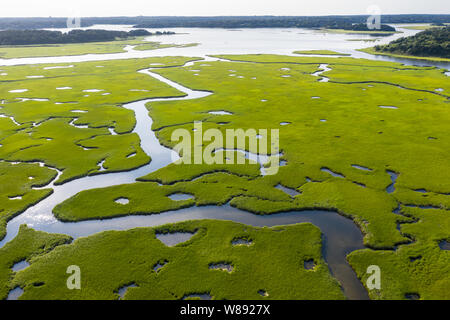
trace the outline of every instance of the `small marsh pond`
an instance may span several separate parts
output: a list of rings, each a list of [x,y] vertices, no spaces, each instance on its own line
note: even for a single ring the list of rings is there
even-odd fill
[[[168,196],[171,200],[178,201],[184,201],[192,199],[194,199],[194,196],[189,194],[176,193],[178,194],[173,194]]]
[[[25,260],[21,261],[13,265],[12,270],[13,272],[17,272],[25,269],[31,265],[26,261]]]
[[[8,297],[7,295],[7,300],[18,300],[23,293],[25,291],[22,288],[18,287],[15,288],[9,292]]]
[[[156,238],[166,245],[166,246],[171,247],[178,245],[178,244],[186,242],[190,240],[195,234],[191,233],[178,232],[176,233],[160,234],[156,234]]]

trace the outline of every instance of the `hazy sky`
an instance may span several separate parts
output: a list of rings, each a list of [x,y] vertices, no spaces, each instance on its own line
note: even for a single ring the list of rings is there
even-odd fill
[[[319,0],[198,0],[77,0],[1,0],[0,16],[4,17],[57,16],[132,16],[143,15],[147,16],[168,15],[184,15],[188,16],[197,15],[316,15],[343,14],[366,14],[368,6],[375,5],[381,8],[382,13],[387,14],[410,13],[443,13],[450,14],[450,1],[445,0]]]

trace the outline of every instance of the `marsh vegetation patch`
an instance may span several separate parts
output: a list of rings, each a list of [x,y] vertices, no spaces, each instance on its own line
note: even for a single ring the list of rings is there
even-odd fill
[[[315,292],[305,292],[296,288],[310,285],[308,275],[303,272],[292,272],[292,262],[301,255],[313,258],[323,264],[321,253],[321,231],[311,224],[300,223],[282,227],[283,232],[278,228],[267,227],[265,228],[218,220],[202,220],[200,221],[189,221],[152,228],[141,227],[125,231],[103,232],[84,237],[80,237],[74,241],[69,237],[31,230],[27,233],[23,233],[26,227],[22,227],[13,254],[21,254],[21,248],[17,244],[35,245],[37,251],[43,246],[50,247],[59,245],[56,250],[39,254],[35,257],[41,261],[14,275],[16,281],[27,288],[27,299],[67,299],[71,300],[108,298],[109,299],[151,299],[158,300],[177,299],[182,297],[195,299],[204,294],[222,300],[228,300],[234,297],[255,297],[258,289],[280,286],[287,290],[273,292],[273,298],[286,299],[293,296],[298,299],[307,298],[344,298],[338,283],[330,274],[328,268],[318,269],[314,277]],[[60,270],[65,271],[67,265],[84,258],[83,269],[84,286],[89,288],[89,292],[84,293],[79,290],[68,291],[66,287],[58,285],[58,275],[53,272],[55,265],[61,266]],[[186,232],[197,229],[199,236],[188,245],[180,246],[175,248],[165,246],[154,235],[165,232]],[[249,248],[245,247],[237,248],[229,244],[234,235],[234,239],[253,237],[259,245]],[[229,277],[238,278],[239,286],[232,283]],[[0,262],[5,252],[3,247],[0,251]],[[254,270],[255,266],[265,266],[263,270]],[[210,269],[210,265],[221,270]],[[45,235],[44,241],[37,241]],[[135,286],[140,288],[127,290]],[[39,279],[34,275],[39,272]]]
[[[293,125],[282,129],[284,159],[289,159],[289,165],[282,169],[277,177],[262,177],[250,166],[217,169],[233,172],[227,175],[216,172],[207,178],[194,181],[189,180],[192,176],[196,177],[211,169],[183,166],[178,170],[162,170],[154,175],[155,181],[172,180],[157,189],[149,188],[146,183],[132,184],[125,189],[113,188],[85,192],[70,200],[59,214],[69,213],[74,221],[92,217],[95,210],[95,218],[176,209],[186,204],[167,200],[167,192],[192,192],[196,198],[191,204],[217,204],[230,203],[237,208],[267,214],[320,206],[335,208],[348,214],[357,221],[364,221],[366,243],[375,248],[391,248],[397,243],[404,243],[405,238],[396,228],[398,220],[404,219],[391,213],[399,197],[423,197],[419,194],[415,194],[412,187],[423,186],[430,190],[439,190],[448,179],[446,169],[447,160],[442,124],[429,119],[443,119],[447,111],[442,95],[413,91],[380,84],[366,92],[380,98],[371,108],[367,108],[367,95],[361,98],[361,82],[369,80],[387,80],[400,83],[405,87],[424,88],[429,91],[446,85],[436,70],[401,70],[402,66],[378,61],[354,60],[346,58],[335,62],[329,76],[333,81],[325,85],[318,83],[310,75],[317,67],[317,59],[310,59],[308,64],[289,65],[296,71],[296,81],[282,81],[279,76],[280,60],[296,62],[295,57],[259,56],[244,58],[258,60],[266,59],[277,64],[260,64],[241,63],[233,65],[246,78],[238,81],[224,76],[224,81],[216,84],[212,79],[230,67],[232,63],[212,62],[213,67],[202,71],[202,77],[185,77],[186,71],[182,68],[160,69],[162,74],[175,81],[214,92],[210,98],[193,101],[152,102],[151,113],[155,127],[166,127],[158,132],[158,138],[167,145],[173,125],[212,118],[206,114],[208,110],[232,110],[236,115],[228,118],[230,127],[263,126],[275,126],[283,120],[291,120]],[[45,121],[31,138],[45,144],[39,137],[55,137],[54,141],[37,153],[38,148],[28,144],[3,157],[26,159],[41,159],[65,169],[62,180],[97,172],[96,164],[107,157],[110,170],[129,169],[113,163],[123,162],[125,156],[139,149],[139,138],[131,148],[129,143],[119,143],[126,133],[134,128],[133,115],[119,112],[112,118],[108,118],[109,110],[106,104],[99,109],[107,109],[94,117],[95,108],[89,108],[89,114],[80,114],[78,123],[86,124],[86,130],[77,130],[68,126],[68,106],[57,107],[64,117],[52,127],[54,119]],[[85,153],[77,146],[70,155],[82,155],[72,163],[62,161],[60,150],[70,147],[70,143],[51,148],[58,143],[58,132],[66,127],[77,134],[72,141],[93,140],[85,146],[96,146],[97,150]],[[292,186],[304,184],[306,175],[318,182],[306,185],[302,190],[305,196],[292,201],[284,194],[273,189],[275,183]],[[378,168],[394,168],[403,174],[400,191],[391,196],[382,191],[387,185],[387,174]],[[111,198],[124,195],[141,195],[144,191],[153,197],[149,200],[143,199],[132,208],[115,205]],[[6,114],[13,114],[21,124],[42,123],[40,117],[47,118],[54,115],[54,108],[42,115],[38,113],[26,119],[27,112],[16,112],[11,108]],[[139,88],[143,85],[141,81],[132,85],[127,84],[122,92],[114,91],[114,98],[135,101],[148,94],[130,93],[127,88]],[[348,159],[365,162],[377,169],[371,175],[356,171],[349,167]],[[93,94],[89,99],[81,99],[79,109],[103,101],[116,105],[121,101]],[[74,91],[55,93],[53,89],[60,83],[52,82],[51,90],[61,101],[76,99],[73,95],[80,93],[82,87],[73,83]],[[377,105],[383,103],[412,107],[401,110],[409,117],[395,117],[397,112],[379,111]],[[261,246],[269,246],[270,242],[263,243],[262,238],[254,237],[257,246],[250,248],[230,248],[229,237],[225,244],[234,253],[244,252],[248,254]],[[2,140],[2,151],[20,141],[29,132],[16,132],[8,139]],[[318,170],[322,163],[342,172],[336,175],[344,179],[329,179]],[[177,95],[175,91],[164,91],[149,80],[149,84],[158,96]],[[103,149],[97,142],[98,138],[90,139],[93,135],[115,139]],[[202,262],[204,267],[217,259],[229,257],[229,255],[218,255]],[[88,86],[116,90],[102,82],[94,82]],[[318,118],[330,115],[330,125],[319,125]],[[439,141],[430,142],[425,139],[430,134],[440,137]],[[353,179],[368,185],[365,189],[354,186]],[[5,130],[17,129],[8,119],[1,119],[8,123]],[[413,130],[428,133],[428,135],[405,135]],[[379,128],[381,114],[389,127]],[[311,95],[327,97],[321,101],[311,101]],[[428,197],[435,207],[444,200],[432,198]],[[430,97],[418,107],[417,97]],[[338,98],[327,94],[331,90],[339,90]],[[128,69],[137,70],[138,61],[133,61]],[[80,210],[84,203],[94,204],[88,210]],[[435,219],[424,225],[441,223],[444,218]],[[270,105],[257,102],[262,97],[269,99]],[[434,107],[426,109],[429,117],[422,114],[426,103]],[[11,88],[28,87],[32,92],[36,88],[16,84]],[[280,89],[269,79],[274,79],[284,86]],[[250,81],[249,76],[258,75],[260,81]],[[321,265],[320,257],[310,253],[317,263]],[[199,288],[187,289],[180,292],[198,292]],[[236,99],[240,103],[230,105],[230,97]],[[121,61],[115,61],[109,65],[108,71]],[[340,80],[359,84],[336,84]],[[412,225],[404,225],[401,229],[406,232]],[[262,112],[255,112],[255,100]],[[401,156],[395,152],[396,146],[401,148]],[[423,275],[424,283],[433,277]],[[112,134],[120,133],[113,137],[108,135],[107,126]],[[409,254],[401,260],[409,263]],[[366,66],[372,71],[360,72]],[[412,212],[425,220],[420,212]],[[120,153],[115,160],[112,152]],[[152,237],[153,241],[161,248],[161,244]],[[441,159],[439,164],[432,161],[436,158]],[[173,256],[165,254],[155,259]],[[251,96],[252,90],[258,90],[256,95]],[[270,294],[278,297],[279,293],[274,291]],[[429,292],[422,291],[423,296],[429,296]],[[372,119],[371,123],[365,123],[364,119]],[[404,185],[410,195],[402,191]],[[270,287],[266,282],[255,282]],[[121,73],[121,82],[127,75]],[[382,129],[386,134],[376,135]],[[9,107],[4,103],[2,111]],[[184,181],[172,185],[172,181]],[[122,124],[120,119],[129,119]],[[11,206],[19,203],[7,202]],[[260,265],[270,265],[263,261]],[[52,159],[51,154],[59,155]]]

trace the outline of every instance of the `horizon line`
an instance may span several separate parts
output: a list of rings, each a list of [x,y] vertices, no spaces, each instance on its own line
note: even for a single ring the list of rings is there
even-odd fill
[[[370,14],[365,13],[363,14],[333,14],[311,15],[244,15],[180,15],[157,15],[153,16],[143,15],[125,15],[87,16],[79,16],[79,18],[192,18],[225,17],[328,17],[351,16],[370,16]],[[71,16],[16,16],[12,17],[10,16],[0,16],[0,19],[27,19],[40,18],[55,19],[73,17]],[[413,15],[429,15],[450,16],[450,13],[385,13],[380,16],[390,16]]]

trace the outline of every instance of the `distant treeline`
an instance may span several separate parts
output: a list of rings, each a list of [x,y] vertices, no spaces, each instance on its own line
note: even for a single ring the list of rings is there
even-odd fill
[[[143,16],[135,17],[90,17],[81,19],[81,26],[86,27],[98,24],[133,25],[155,28],[190,27],[233,28],[266,28],[273,27],[294,28],[298,27],[309,28],[320,28],[329,27],[335,25],[334,29],[343,27],[348,29],[348,25],[366,23],[368,15],[348,15],[346,16],[239,16],[207,17],[147,17]],[[0,18],[0,29],[31,29],[54,28],[66,28],[67,18]],[[404,15],[382,15],[382,24],[403,23],[446,23],[450,22],[450,15],[446,14],[439,15],[415,14],[408,14]]]
[[[175,28],[179,27],[192,28],[224,28],[228,29],[239,28],[316,28],[339,29],[364,31],[369,30],[367,27],[367,20],[368,16],[338,16],[316,17],[283,17],[262,16],[258,17],[175,17],[158,19],[154,17],[151,21],[144,23],[135,25],[136,28]],[[383,25],[381,31],[395,31],[395,29],[387,25]],[[448,18],[450,22],[450,15]]]
[[[450,27],[443,27],[445,28],[435,27],[419,33],[413,36],[401,38],[391,42],[387,45],[374,46],[376,51],[410,55],[427,57],[433,57],[450,58]]]
[[[172,32],[161,32],[151,33],[145,30],[138,29],[127,32],[118,31],[96,30],[73,30],[67,33],[63,33],[59,31],[37,30],[10,30],[0,31],[0,45],[23,45],[46,44],[61,44],[76,43],[99,42],[113,41],[117,39],[125,39],[130,37],[154,35],[175,34]]]

